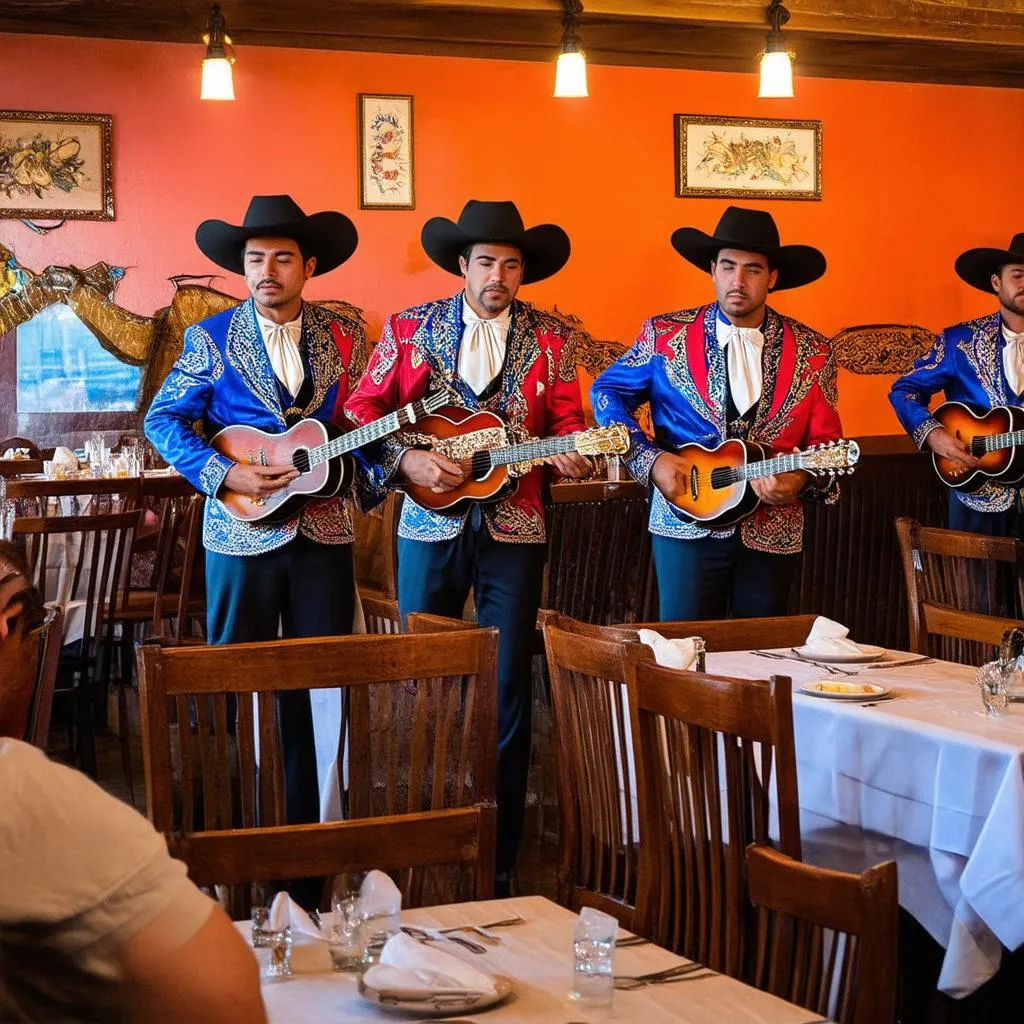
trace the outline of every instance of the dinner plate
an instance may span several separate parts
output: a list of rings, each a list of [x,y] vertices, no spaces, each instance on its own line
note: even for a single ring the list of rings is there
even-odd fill
[[[793,652],[804,660],[828,663],[864,663],[878,660],[886,654],[886,648],[865,644],[859,644],[860,651],[856,653],[813,653],[812,649],[807,645],[792,648]]]
[[[424,998],[411,998],[413,992],[400,990],[377,990],[365,981],[368,973],[372,977],[372,969],[359,978],[358,991],[362,997],[395,1015],[425,1019],[451,1016],[460,1013],[483,1010],[500,1002],[512,992],[513,987],[510,979],[500,975],[493,975],[496,994],[474,992],[456,988],[448,990],[442,989]]]
[[[803,683],[798,691],[809,696],[844,701],[863,701],[883,699],[890,695],[890,689],[884,685],[855,681],[839,681],[832,679]]]

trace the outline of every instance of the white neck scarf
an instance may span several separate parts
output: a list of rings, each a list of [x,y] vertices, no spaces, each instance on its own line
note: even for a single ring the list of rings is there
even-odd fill
[[[302,329],[302,313],[300,309],[299,316],[285,324],[278,324],[264,317],[257,310],[256,317],[274,373],[293,397],[297,395],[305,377],[305,373],[299,347]]]
[[[739,414],[743,415],[760,399],[763,386],[762,353],[764,338],[761,329],[740,327],[716,317],[716,336],[719,349],[727,349],[727,359],[729,386],[733,401]]]
[[[500,372],[504,361],[511,318],[511,307],[507,308],[494,318],[484,319],[478,316],[463,297],[462,302],[462,319],[465,326],[459,352],[458,365],[459,376],[470,386],[476,395],[482,394]]]
[[[1024,332],[1016,333],[1010,330],[1005,323],[1001,323],[1001,329],[1005,343],[1002,355],[1004,372],[1008,383],[1015,394],[1019,396],[1024,388]]]

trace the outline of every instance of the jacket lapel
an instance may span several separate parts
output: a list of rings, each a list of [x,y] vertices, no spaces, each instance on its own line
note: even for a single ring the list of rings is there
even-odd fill
[[[313,415],[319,410],[329,389],[337,383],[345,370],[338,347],[330,328],[330,319],[321,307],[311,303],[303,303],[303,337],[307,346],[308,360],[313,387],[312,396],[302,412],[305,417]]]
[[[239,375],[245,385],[282,424],[284,418],[273,371],[255,316],[253,300],[251,298],[238,306],[230,320],[225,344],[226,358]]]
[[[757,408],[754,423],[756,429],[762,426],[782,408],[791,389],[796,366],[795,340],[785,331],[783,319],[770,307],[766,307],[765,318],[763,326],[764,345],[762,353],[762,370],[764,384]]]
[[[525,378],[530,369],[540,356],[540,352],[534,320],[530,313],[530,306],[514,299],[511,311],[511,323],[508,335],[502,382],[502,388],[506,406],[511,399],[523,394],[523,386]]]

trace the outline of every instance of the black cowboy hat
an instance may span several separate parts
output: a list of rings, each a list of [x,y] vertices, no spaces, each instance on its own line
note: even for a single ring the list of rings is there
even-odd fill
[[[826,272],[826,259],[818,249],[805,245],[781,245],[778,229],[770,212],[730,206],[723,213],[712,236],[692,227],[679,228],[672,234],[671,243],[678,253],[693,265],[706,272],[721,250],[726,248],[758,253],[766,256],[772,269],[779,271],[774,291],[795,288],[815,281]]]
[[[467,246],[477,243],[510,244],[521,251],[525,266],[523,284],[533,283],[552,276],[566,264],[570,253],[570,241],[565,231],[557,225],[545,223],[525,230],[522,218],[514,203],[471,200],[464,207],[457,223],[442,217],[434,217],[427,221],[421,232],[422,246],[431,260],[450,273],[461,274],[459,255]]]
[[[999,272],[1000,268],[1010,263],[1024,264],[1024,232],[1014,235],[1007,250],[991,248],[973,248],[962,253],[955,261],[955,271],[962,280],[971,286],[992,295],[991,276]]]
[[[243,251],[247,239],[258,237],[280,237],[289,238],[299,243],[307,256],[317,257],[313,276],[321,275],[343,264],[356,250],[358,236],[354,224],[346,215],[328,210],[307,216],[289,195],[253,196],[247,209],[241,226],[234,226],[220,220],[206,220],[196,229],[195,242],[205,255],[221,267],[238,274],[244,274]]]

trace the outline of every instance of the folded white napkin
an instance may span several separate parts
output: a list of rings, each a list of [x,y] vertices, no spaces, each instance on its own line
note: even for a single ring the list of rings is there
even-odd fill
[[[318,938],[322,938],[320,931],[306,912],[291,898],[287,892],[282,891],[275,896],[270,906],[267,926],[269,930],[277,932],[282,931],[285,927],[290,927],[293,934],[298,933],[309,935]]]
[[[472,991],[494,997],[498,993],[493,977],[475,968],[465,961],[434,946],[417,941],[400,932],[388,939],[381,952],[380,963],[369,968],[364,974],[364,983],[377,991],[415,999],[446,990]]]
[[[650,647],[654,653],[657,664],[661,666],[684,670],[690,670],[694,668],[696,660],[696,637],[677,639],[667,639],[654,630],[640,629],[637,634],[640,642]]]
[[[14,459],[28,459],[30,456],[30,451],[25,448],[8,448],[2,457],[7,460]]]
[[[832,655],[839,654],[862,654],[860,647],[854,642],[848,639],[849,628],[823,616],[818,616],[815,620],[805,643],[804,653],[814,656],[816,654]]]
[[[360,910],[364,917],[373,917],[397,914],[401,912],[401,893],[391,878],[380,870],[373,870],[366,875],[360,888]]]
[[[72,450],[64,446],[58,446],[54,452],[52,460],[55,464],[61,465],[67,468],[77,469],[79,463],[77,458]]]

